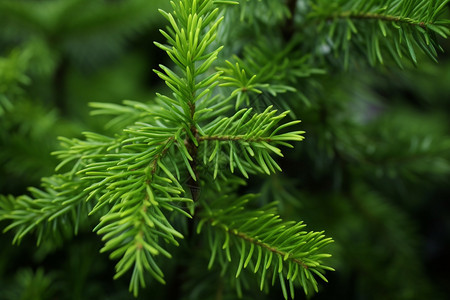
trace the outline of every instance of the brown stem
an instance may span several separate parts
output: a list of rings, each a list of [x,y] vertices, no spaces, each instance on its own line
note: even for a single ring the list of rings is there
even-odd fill
[[[203,141],[207,140],[212,141],[216,140],[221,141],[236,141],[243,140],[249,142],[259,142],[263,141],[265,142],[269,142],[273,141],[271,139],[267,137],[247,138],[241,135],[234,136],[222,135],[217,135],[215,136],[202,136],[198,138],[199,141]]]
[[[158,161],[162,159],[165,155],[169,149],[167,146],[173,139],[174,141],[174,137],[170,137],[162,144],[164,145],[163,148],[162,152],[161,152],[154,157],[150,164],[151,172],[152,175],[155,174],[158,169],[158,164],[157,166]]]
[[[249,242],[266,249],[281,256],[286,256],[286,253],[257,240],[253,238],[248,236],[244,233],[239,232],[235,232],[232,230],[228,230],[229,233],[234,235]],[[290,260],[300,265],[305,269],[308,269],[308,266],[302,261],[298,259],[294,258],[287,258]]]
[[[189,153],[193,160],[189,162],[190,166],[192,169],[194,173],[196,178],[195,179],[191,177],[190,177],[188,182],[188,186],[190,189],[192,198],[195,203],[198,199],[200,189],[198,181],[199,177],[197,169],[197,160],[198,148],[191,139],[187,138],[186,138],[185,142]],[[193,136],[198,140],[198,133],[196,128],[193,124],[190,128],[190,130]]]
[[[188,135],[184,141],[186,145],[189,154],[192,158],[192,161],[189,162],[191,168],[195,176],[195,180],[191,175],[187,183],[191,193],[192,200],[196,203],[199,197],[200,192],[199,177],[197,166],[198,147]],[[199,140],[198,130],[195,126],[193,118],[196,109],[195,102],[189,102],[191,122],[190,128],[189,129],[191,134],[195,139]],[[188,221],[188,234],[191,238],[195,232],[194,219],[198,209],[197,205],[193,213],[194,217]]]
[[[289,254],[267,244],[256,239],[251,237],[244,233],[236,230],[234,229],[228,228],[223,230],[227,231],[226,232],[246,241],[255,245],[263,248],[271,252],[279,255],[283,257],[287,256],[288,254],[288,259],[304,268],[304,269],[308,269],[309,267],[301,260],[296,258],[292,258]],[[212,217],[211,219],[210,217],[209,222],[213,223],[215,221]]]

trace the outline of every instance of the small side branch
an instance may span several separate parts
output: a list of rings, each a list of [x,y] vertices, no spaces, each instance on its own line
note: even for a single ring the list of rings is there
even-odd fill
[[[257,240],[245,234],[246,233],[231,231],[233,230],[228,230],[228,233],[232,234],[237,237],[242,239],[255,245],[266,249],[270,251],[283,257],[288,256],[288,259],[303,267],[304,269],[308,269],[308,267],[304,262],[299,259],[294,258],[290,258],[288,253],[283,252],[278,249],[267,244]]]
[[[186,138],[185,142],[188,150],[189,155],[192,157],[192,161],[189,162],[190,166],[192,169],[196,178],[196,180],[195,180],[191,177],[189,178],[188,185],[190,189],[192,198],[192,199],[195,203],[198,199],[200,187],[198,182],[199,178],[199,175],[197,170],[197,166],[198,146],[196,146],[192,140],[188,138]],[[191,132],[194,137],[198,140],[198,133],[196,128],[193,124],[190,129]]]
[[[162,159],[170,148],[170,147],[167,146],[176,138],[173,137],[169,137],[162,145],[162,151],[159,153],[155,155],[150,164],[151,171],[150,171],[152,175],[155,174],[158,169],[158,161]]]
[[[236,141],[255,142],[272,142],[271,138],[265,137],[249,138],[242,135],[216,135],[214,136],[203,136],[199,137],[199,141]]]
[[[390,15],[385,15],[373,13],[363,13],[347,12],[343,12],[329,17],[328,20],[337,19],[348,19],[346,18],[361,20],[380,20],[386,22],[393,22],[407,24],[415,26],[419,26],[426,29],[428,25],[433,25],[425,22],[403,17]]]

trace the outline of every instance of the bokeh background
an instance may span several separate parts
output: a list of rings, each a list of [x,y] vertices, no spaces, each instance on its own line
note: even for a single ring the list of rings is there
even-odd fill
[[[273,176],[252,178],[247,186],[249,190],[261,193],[261,203],[278,200],[282,217],[292,220],[303,220],[314,230],[323,230],[336,241],[329,249],[333,255],[332,264],[336,271],[327,275],[329,280],[312,299],[446,299],[450,294],[450,203],[450,40],[439,39],[445,51],[440,55],[438,64],[425,57],[420,57],[418,67],[408,64],[402,70],[394,65],[372,67],[362,63],[346,72],[338,71],[331,60],[328,74],[311,77],[311,84],[299,83],[305,92],[301,97],[292,92],[281,98],[303,122],[306,140],[289,151],[280,163],[284,172]],[[163,52],[153,45],[153,41],[164,41],[158,30],[166,25],[157,9],[170,7],[166,0],[117,0],[101,1],[79,0],[16,1],[0,0],[0,194],[20,195],[27,192],[27,187],[39,185],[40,178],[53,174],[57,161],[50,153],[59,148],[57,136],[80,137],[84,130],[114,135],[114,128],[107,128],[107,118],[90,115],[89,102],[121,103],[124,99],[151,102],[156,92],[166,89],[153,71],[160,64],[171,64]],[[87,225],[77,236],[45,243],[37,249],[31,236],[18,245],[11,245],[13,233],[0,234],[0,300],[74,299],[134,299],[129,293],[127,278],[113,280],[114,264],[105,254],[99,254],[101,239]],[[171,287],[154,283],[140,294],[139,299],[169,299]],[[250,299],[280,299],[281,292],[276,286],[268,296],[249,291]],[[252,98],[252,105],[271,103],[283,107],[270,94]],[[239,37],[226,39],[231,49],[246,39],[241,31]],[[187,291],[185,299],[196,299]],[[206,266],[198,267],[206,275]],[[2,231],[7,225],[3,222],[0,226]],[[247,14],[262,13],[248,10]],[[248,35],[263,34],[249,31]],[[186,290],[193,286],[186,282]],[[299,292],[298,299],[305,297]]]

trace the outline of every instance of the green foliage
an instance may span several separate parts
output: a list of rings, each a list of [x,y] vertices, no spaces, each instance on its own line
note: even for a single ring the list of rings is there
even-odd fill
[[[60,244],[92,230],[101,237],[100,253],[107,253],[116,264],[112,274],[119,289],[124,280],[133,296],[176,299],[253,299],[264,297],[258,290],[275,297],[294,298],[294,294],[310,298],[321,289],[325,299],[328,286],[355,283],[355,297],[409,299],[415,296],[441,295],[426,275],[412,216],[428,205],[426,201],[442,190],[450,173],[450,145],[445,114],[429,110],[425,115],[415,112],[413,103],[391,96],[386,102],[379,94],[391,94],[392,88],[375,84],[398,82],[405,75],[389,68],[394,63],[409,70],[405,57],[415,64],[421,62],[420,50],[436,62],[442,41],[450,34],[444,13],[448,0],[343,1],[205,0],[149,1],[135,0],[115,2],[75,0],[67,1],[0,1],[0,44],[18,48],[0,60],[0,110],[1,140],[0,161],[5,167],[1,175],[15,172],[20,176],[41,165],[19,151],[54,137],[55,128],[61,123],[56,112],[31,103],[28,87],[41,69],[57,86],[59,74],[71,74],[70,64],[98,63],[125,50],[121,43],[156,19],[154,7],[161,5],[160,14],[168,25],[159,31],[165,40],[153,43],[169,57],[152,71],[166,84],[148,102],[125,100],[122,104],[91,102],[92,114],[106,130],[84,131],[81,137],[70,133],[60,139],[61,147],[51,149],[58,162],[54,176],[42,178],[41,188],[28,188],[28,195],[0,195],[0,220],[14,244],[27,243],[27,236],[35,234],[43,258]],[[8,289],[11,297],[20,297],[16,285],[37,299],[62,291],[49,288],[58,275],[37,269]],[[97,289],[80,291],[88,279],[90,256],[73,278],[79,288],[70,298],[101,297]],[[320,231],[308,230],[302,220],[329,231],[337,243]],[[346,289],[337,288],[332,297],[350,298]],[[113,291],[101,295],[121,299],[129,295]],[[41,159],[41,164],[53,168],[55,162]],[[362,71],[366,61],[376,68]],[[21,133],[16,141],[11,134],[16,131]],[[72,271],[79,263],[70,261]],[[409,279],[398,284],[401,275]],[[0,275],[5,268],[0,259]],[[95,248],[92,244],[83,255]],[[372,284],[378,290],[369,292]]]
[[[272,103],[278,107],[286,110],[290,109],[288,92],[295,93],[301,97],[304,102],[308,105],[309,101],[303,92],[293,87],[297,85],[304,78],[310,77],[314,75],[324,74],[324,70],[314,68],[311,64],[310,55],[300,55],[302,54],[294,49],[300,45],[295,41],[289,43],[285,49],[283,45],[271,45],[267,47],[268,41],[264,39],[256,45],[248,45],[243,50],[243,56],[246,61],[236,56],[232,57],[236,61],[233,65],[230,61],[226,61],[227,67],[217,68],[223,71],[227,76],[223,76],[221,86],[237,87],[233,91],[231,95],[236,97],[236,108],[244,104],[247,106],[254,105],[258,110]],[[254,74],[251,78],[247,78],[247,74]],[[269,101],[264,101],[264,97],[270,97]],[[276,48],[274,56],[274,46]],[[261,100],[260,96],[264,96]]]
[[[235,276],[237,279],[242,270],[248,268],[260,278],[260,287],[262,291],[267,280],[268,272],[272,274],[272,286],[275,280],[279,280],[283,291],[284,297],[288,298],[285,280],[289,282],[290,297],[294,298],[294,284],[302,285],[306,295],[313,290],[318,291],[318,285],[313,275],[316,275],[325,281],[327,281],[323,275],[324,271],[333,269],[322,264],[322,259],[331,255],[318,252],[321,248],[332,242],[331,238],[324,238],[323,232],[309,232],[303,231],[305,225],[301,223],[289,222],[283,222],[277,214],[277,210],[273,205],[253,211],[245,209],[245,204],[254,196],[249,195],[235,199],[227,196],[216,199],[209,207],[207,203],[203,205],[202,219],[197,230],[199,233],[204,225],[207,229],[211,254],[209,268],[211,268],[217,255],[223,269],[227,269],[227,263],[231,261],[234,256],[241,256]],[[217,232],[216,228],[220,228],[221,232]],[[238,290],[239,295],[243,292]]]
[[[35,67],[39,68],[39,64],[36,60],[36,44],[31,43],[21,48],[17,48],[10,52],[9,57],[0,57],[0,155],[1,175],[0,187],[11,191],[21,184],[13,179],[26,177],[33,182],[38,183],[41,177],[46,175],[53,170],[56,162],[49,154],[57,145],[55,138],[61,134],[72,134],[80,130],[78,126],[60,119],[57,111],[46,106],[31,99],[27,92],[32,84],[32,77],[29,70]]]
[[[137,297],[139,286],[145,287],[145,273],[164,283],[163,274],[155,259],[160,254],[170,258],[171,254],[162,246],[161,242],[178,245],[177,239],[183,238],[183,234],[173,227],[168,216],[193,218],[195,214],[192,204],[196,205],[198,209],[207,209],[208,201],[202,206],[194,193],[188,199],[181,180],[189,180],[198,188],[204,188],[197,183],[201,177],[201,164],[197,159],[197,155],[203,155],[203,164],[208,168],[208,163],[215,160],[212,179],[205,171],[204,181],[214,180],[222,166],[223,157],[229,158],[228,165],[232,173],[236,167],[246,177],[251,173],[270,173],[281,169],[269,153],[283,156],[277,145],[289,145],[288,141],[301,141],[303,131],[278,132],[289,126],[296,125],[298,121],[277,125],[288,113],[277,114],[270,106],[263,113],[253,114],[251,109],[243,109],[228,118],[220,117],[229,107],[223,95],[212,95],[213,90],[218,84],[222,71],[217,71],[204,76],[216,59],[222,47],[207,51],[217,35],[217,29],[222,19],[214,1],[182,1],[176,4],[172,2],[173,13],[161,12],[171,25],[162,34],[167,38],[169,45],[155,44],[167,53],[177,67],[174,71],[160,64],[161,71],[155,71],[166,83],[172,92],[170,96],[158,94],[160,109],[153,111],[147,108],[149,123],[138,122],[125,128],[120,135],[113,138],[86,132],[86,140],[62,139],[65,149],[55,153],[62,161],[57,170],[70,163],[72,167],[67,173],[49,178],[42,183],[45,191],[31,189],[33,199],[27,196],[3,198],[1,219],[11,220],[11,224],[4,230],[16,229],[14,241],[20,241],[28,232],[37,231],[38,242],[54,234],[51,229],[68,228],[71,223],[75,234],[81,220],[87,215],[101,214],[100,221],[95,230],[104,237],[105,245],[101,251],[111,251],[111,259],[120,259],[116,266],[116,279],[132,269],[130,289]],[[257,246],[260,260],[262,248],[269,249],[262,270],[270,268],[269,254],[283,255],[291,272],[282,273],[281,261],[275,266],[278,270],[283,288],[285,276],[293,282],[297,275],[306,292],[310,283],[317,289],[313,273],[323,278],[322,271],[330,268],[321,265],[320,260],[323,254],[302,255],[301,252],[314,252],[331,239],[320,242],[322,236],[312,233],[304,236],[299,230],[304,226],[287,224],[268,228],[269,235],[277,234],[286,226],[292,226],[291,232],[301,235],[287,248],[282,248],[283,244],[276,244],[278,239],[264,238],[260,241],[254,228],[242,232],[246,238],[241,241]],[[116,106],[96,105],[108,113],[118,109],[122,115],[125,111]],[[244,256],[252,257],[242,250],[240,254],[241,268]],[[273,212],[263,210],[255,213],[271,216]],[[240,209],[238,203],[230,206],[236,210]],[[213,217],[198,215],[199,220]],[[187,206],[179,206],[182,202],[192,203]],[[303,241],[307,242],[304,247],[297,248]],[[278,224],[278,219],[272,219],[273,225]],[[208,147],[208,142],[214,144],[214,148]],[[314,271],[298,271],[309,268]],[[265,280],[264,272],[261,277]]]
[[[104,1],[71,0],[61,1],[42,1],[34,2],[1,0],[0,5],[1,32],[6,41],[16,43],[30,38],[41,39],[45,42],[46,46],[54,52],[54,59],[58,60],[67,55],[80,64],[95,64],[111,55],[115,56],[121,51],[124,38],[140,30],[154,18],[154,6],[146,1],[139,0],[123,1],[116,3]],[[155,1],[160,5],[164,1]]]
[[[53,297],[55,290],[51,287],[52,281],[52,276],[44,273],[43,269],[39,269],[35,272],[29,269],[22,269],[16,274],[13,289],[10,289],[3,293],[2,299],[9,300],[44,300]]]
[[[401,57],[407,57],[416,64],[417,58],[416,50],[419,49],[435,61],[437,57],[437,50],[441,50],[432,37],[437,34],[445,38],[450,34],[446,21],[439,21],[438,17],[444,10],[449,1],[429,1],[425,0],[407,1],[388,0],[384,1],[363,1],[335,1],[331,4],[327,1],[319,1],[311,6],[311,11],[309,15],[309,22],[317,23],[318,32],[324,31],[328,33],[329,43],[325,40],[319,41],[332,48],[335,53],[344,52],[344,65],[348,67],[351,43],[361,49],[371,64],[384,62],[384,53],[389,53],[399,66],[402,66]]]
[[[2,116],[13,108],[13,99],[17,97],[23,92],[22,87],[29,83],[29,78],[25,75],[25,71],[28,63],[28,56],[25,52],[15,51],[10,54],[10,56],[5,58],[0,58],[0,116]]]

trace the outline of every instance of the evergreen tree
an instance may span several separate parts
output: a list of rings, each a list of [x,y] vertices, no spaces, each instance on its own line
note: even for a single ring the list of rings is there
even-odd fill
[[[6,192],[16,193],[27,186],[39,184],[40,178],[51,173],[58,161],[48,154],[58,147],[57,136],[77,136],[84,130],[103,129],[87,117],[86,101],[77,94],[78,87],[72,88],[74,75],[90,77],[98,70],[114,63],[124,52],[129,40],[148,29],[152,24],[163,21],[156,9],[162,5],[168,6],[164,1],[148,1],[136,0],[116,2],[104,1],[71,0],[63,1],[17,1],[1,0],[0,5],[0,52],[6,56],[1,59],[0,77],[1,81],[0,100],[1,126],[2,130],[0,138],[0,176],[4,177],[0,184],[0,188]],[[107,98],[107,88],[102,87],[101,96]],[[121,90],[116,88],[115,93]]]
[[[168,25],[161,33],[165,40],[154,44],[170,57],[170,65],[161,65],[154,71],[166,84],[151,102],[92,103],[94,116],[108,116],[107,132],[85,132],[83,138],[60,138],[62,148],[53,154],[60,160],[55,175],[42,179],[41,188],[29,188],[29,194],[0,196],[0,220],[17,244],[33,232],[45,256],[64,242],[81,253],[83,264],[71,259],[69,265],[74,277],[87,277],[97,244],[91,240],[76,246],[76,234],[82,235],[93,229],[102,239],[101,251],[116,261],[114,279],[127,277],[130,292],[136,297],[152,296],[173,299],[209,299],[262,298],[261,289],[271,298],[310,297],[323,288],[316,297],[332,298],[407,299],[444,297],[445,290],[430,279],[421,258],[420,245],[426,244],[418,236],[413,218],[422,212],[430,199],[449,196],[445,185],[450,173],[448,123],[448,104],[440,99],[428,104],[394,94],[395,85],[415,73],[410,65],[430,65],[430,74],[441,68],[426,61],[426,56],[436,62],[445,38],[449,35],[448,20],[443,15],[449,3],[445,0],[315,1],[231,0],[182,0],[171,2],[171,12],[160,10]],[[19,286],[8,290],[7,298],[42,299],[63,292],[49,284],[59,276],[39,270],[20,272]],[[0,90],[0,112],[7,113],[14,104],[10,99],[21,92],[19,87],[28,81],[14,53],[6,62],[12,66],[7,87]],[[85,279],[89,287],[65,298],[106,297],[107,293]],[[118,287],[112,298],[128,298]],[[310,230],[299,219],[327,232]],[[9,0],[4,7],[15,7]]]

